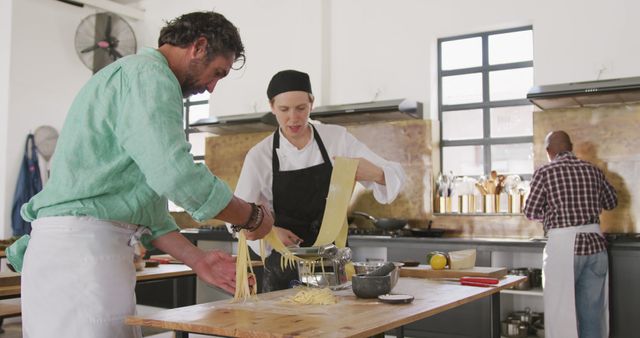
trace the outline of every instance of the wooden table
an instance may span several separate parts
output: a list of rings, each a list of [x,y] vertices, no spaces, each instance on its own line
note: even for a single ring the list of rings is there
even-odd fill
[[[191,268],[183,264],[161,264],[157,267],[148,267],[141,271],[136,272],[137,282],[145,281],[167,279],[185,276],[195,276],[195,272],[193,272]],[[13,298],[20,297],[21,291],[19,281],[17,283],[0,287],[0,299]],[[11,275],[20,275],[16,273],[11,273]]]
[[[375,299],[361,299],[356,297],[350,289],[335,292],[339,299],[336,305],[295,305],[282,303],[283,299],[296,293],[295,289],[273,292],[259,295],[259,299],[236,304],[226,300],[161,311],[150,315],[142,316],[131,316],[126,319],[126,324],[158,328],[176,331],[176,337],[187,337],[189,333],[194,333],[235,337],[243,336],[260,337],[367,337],[387,331],[488,296],[494,297],[499,303],[499,291],[517,284],[525,280],[525,276],[507,276],[495,287],[479,287],[463,286],[455,282],[439,281],[415,278],[400,278],[392,293],[413,295],[415,299],[411,304],[384,304]],[[494,336],[499,336],[499,318],[495,318],[495,331]]]

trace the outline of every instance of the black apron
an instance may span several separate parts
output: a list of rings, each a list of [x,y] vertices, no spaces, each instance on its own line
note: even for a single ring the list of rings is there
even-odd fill
[[[274,133],[273,142],[272,159],[273,181],[272,186],[274,215],[275,225],[289,230],[304,240],[300,246],[307,247],[312,246],[318,235],[324,211],[330,184],[332,169],[332,164],[322,141],[316,129],[310,125],[313,130],[313,134],[323,158],[323,163],[303,169],[281,172],[276,150],[279,146],[279,130]],[[262,291],[267,292],[291,288],[291,282],[298,279],[297,269],[286,268],[283,272],[280,266],[280,254],[273,249],[271,255],[266,258],[263,279]]]

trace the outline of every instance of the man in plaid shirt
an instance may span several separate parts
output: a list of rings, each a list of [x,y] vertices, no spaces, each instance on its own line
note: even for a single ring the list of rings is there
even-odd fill
[[[548,240],[544,251],[543,266],[543,275],[545,318],[545,332],[547,337],[569,338],[574,337],[606,337],[608,333],[607,275],[608,271],[608,263],[605,238],[601,234],[599,226],[599,215],[603,209],[611,210],[618,204],[615,190],[607,181],[602,171],[590,163],[579,159],[572,153],[572,145],[569,135],[563,131],[555,131],[548,134],[545,140],[545,146],[550,163],[543,165],[534,172],[531,182],[531,190],[524,211],[527,218],[542,221]]]

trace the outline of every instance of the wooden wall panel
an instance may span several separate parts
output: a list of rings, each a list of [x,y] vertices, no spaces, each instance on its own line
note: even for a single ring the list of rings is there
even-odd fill
[[[558,109],[534,112],[534,165],[537,167],[547,162],[546,152],[543,148],[544,139],[548,132],[555,130],[564,130],[571,136],[576,156],[593,163],[604,171],[607,178],[617,190],[619,202],[618,207],[611,211],[605,211],[601,217],[602,228],[604,232],[617,233],[640,232],[640,226],[638,222],[640,215],[640,140],[637,133],[640,129],[640,104],[608,105],[568,109]]]

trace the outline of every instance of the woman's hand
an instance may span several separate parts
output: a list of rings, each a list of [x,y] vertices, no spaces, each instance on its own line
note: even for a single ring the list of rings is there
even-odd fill
[[[386,185],[385,177],[383,169],[377,166],[364,158],[358,158],[359,161],[355,179],[358,181],[372,181],[382,185]]]
[[[276,234],[281,241],[286,247],[298,245],[299,243],[303,242],[303,240],[292,232],[290,230],[275,226],[273,228],[276,232]]]

